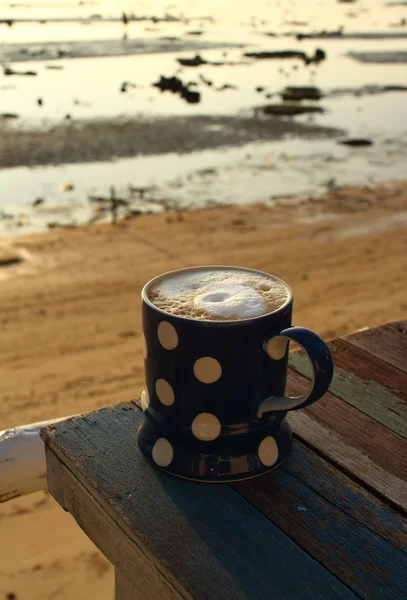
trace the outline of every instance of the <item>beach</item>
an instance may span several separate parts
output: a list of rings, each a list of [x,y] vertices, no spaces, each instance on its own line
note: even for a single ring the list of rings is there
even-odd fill
[[[219,264],[244,266],[273,273],[288,282],[294,292],[294,323],[312,328],[326,340],[366,327],[406,317],[405,273],[407,266],[407,182],[371,188],[339,188],[319,200],[304,198],[299,202],[272,207],[261,205],[226,207],[143,216],[114,225],[97,224],[69,230],[3,238],[0,245],[0,277],[2,293],[0,368],[0,421],[5,427],[83,412],[138,397],[144,385],[140,315],[140,289],[151,277],[169,270],[194,265]],[[0,552],[0,597],[14,592],[16,598],[107,599],[112,597],[113,575],[109,563],[86,538],[69,515],[64,513],[49,495],[42,492],[1,505],[0,524],[3,540]]]
[[[260,0],[254,5],[241,0],[186,2],[179,0],[165,7],[149,0],[85,0],[62,3],[46,0],[6,5],[0,19],[0,429],[96,410],[102,407],[139,397],[143,387],[143,369],[140,294],[143,285],[156,275],[178,268],[200,265],[235,265],[272,273],[287,282],[294,291],[294,324],[314,329],[325,340],[406,317],[407,222],[406,3],[374,0],[304,2],[295,0],[276,3]],[[47,492],[41,492],[0,504],[0,599],[109,600],[113,597],[113,568]]]

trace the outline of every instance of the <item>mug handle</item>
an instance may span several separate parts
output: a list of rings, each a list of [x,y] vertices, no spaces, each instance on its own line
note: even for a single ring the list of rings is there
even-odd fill
[[[290,340],[294,341],[302,347],[307,354],[313,368],[313,379],[311,389],[304,395],[297,397],[272,397],[267,398],[259,404],[257,414],[258,418],[262,417],[264,413],[276,411],[287,411],[303,408],[317,401],[328,389],[333,377],[333,365],[331,355],[327,346],[317,334],[310,330],[302,327],[293,326],[283,330],[278,334],[266,340],[263,345],[264,350],[272,360],[276,361],[281,360],[285,357],[288,350],[288,345]]]

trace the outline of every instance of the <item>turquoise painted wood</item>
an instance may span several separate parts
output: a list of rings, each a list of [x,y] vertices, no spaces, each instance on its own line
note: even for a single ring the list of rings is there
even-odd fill
[[[79,474],[80,481],[97,500],[108,501],[110,514],[117,523],[118,529],[129,532],[138,546],[144,547],[181,580],[184,587],[196,598],[207,600],[219,598],[280,600],[353,599],[358,598],[349,588],[299,546],[285,533],[229,486],[193,483],[172,477],[151,466],[142,456],[136,445],[136,432],[141,422],[141,411],[133,404],[127,403],[52,425],[43,430],[43,439],[69,469]]]
[[[282,465],[282,469],[302,482],[316,493],[338,508],[351,516],[363,525],[407,554],[407,530],[405,518],[399,513],[342,472],[342,471],[301,443],[297,439],[289,460]]]
[[[284,468],[276,470],[273,476],[260,478],[251,482],[233,485],[238,491],[273,522],[287,532],[290,537],[358,594],[363,597],[384,600],[400,600],[407,589],[407,554],[358,520],[357,493],[352,489],[352,498],[347,509],[339,507],[321,494],[313,489],[313,477],[307,469],[307,454],[298,443]],[[303,467],[302,472],[307,475],[301,480],[290,472],[290,465],[297,463]],[[326,479],[321,460],[321,470],[320,477]],[[397,523],[393,513],[393,526]],[[352,515],[352,505],[356,507]],[[359,502],[364,500],[360,497]]]

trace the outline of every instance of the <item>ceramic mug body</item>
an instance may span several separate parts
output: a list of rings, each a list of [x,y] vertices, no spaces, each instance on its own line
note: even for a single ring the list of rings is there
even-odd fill
[[[142,396],[144,420],[138,435],[138,443],[144,455],[156,465],[176,476],[205,481],[226,481],[243,479],[258,475],[275,467],[287,456],[291,443],[291,433],[285,418],[286,412],[309,404],[322,395],[329,385],[332,375],[332,364],[328,349],[319,337],[308,330],[291,327],[293,298],[289,286],[281,281],[289,293],[286,302],[276,311],[255,318],[230,321],[201,320],[181,317],[160,310],[149,299],[149,290],[161,279],[177,273],[172,272],[154,279],[145,286],[142,293],[142,314],[145,367],[145,386]],[[318,374],[309,393],[305,396],[294,399],[285,397],[287,375],[289,339],[294,339],[306,349],[313,363],[318,360]],[[228,267],[198,267],[182,271],[223,269]]]

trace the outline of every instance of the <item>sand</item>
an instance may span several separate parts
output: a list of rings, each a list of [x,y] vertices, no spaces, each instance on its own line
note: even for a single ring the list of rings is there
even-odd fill
[[[295,293],[294,323],[315,329],[325,339],[407,316],[406,272],[407,264],[407,182],[385,187],[338,189],[319,201],[304,200],[300,205],[269,208],[262,206],[214,208],[200,211],[143,216],[116,226],[99,225],[0,240],[0,279],[1,283],[0,410],[1,428],[90,410],[136,397],[142,389],[143,373],[140,321],[140,289],[149,278],[171,269],[200,264],[225,264],[245,266],[270,272],[289,282]],[[112,599],[113,580],[111,567],[73,521],[46,493],[38,493],[0,506],[0,598],[14,592],[19,599]]]

